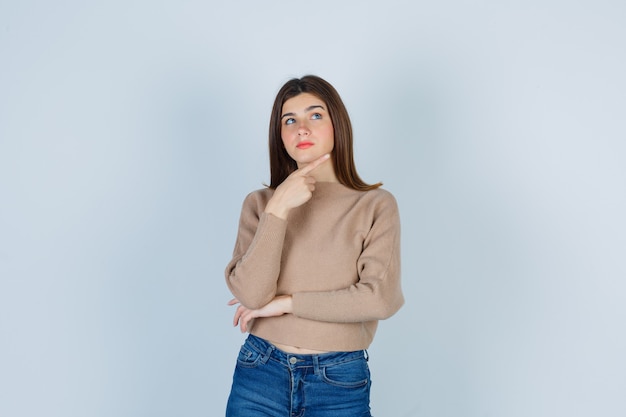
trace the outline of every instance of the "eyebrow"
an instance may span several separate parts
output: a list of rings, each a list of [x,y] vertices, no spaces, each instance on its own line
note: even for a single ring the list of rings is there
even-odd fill
[[[304,113],[306,113],[314,109],[319,108],[326,110],[322,105],[311,105],[304,110]],[[288,116],[293,116],[296,114],[292,112],[288,112],[290,113],[286,113],[281,116],[281,119]]]

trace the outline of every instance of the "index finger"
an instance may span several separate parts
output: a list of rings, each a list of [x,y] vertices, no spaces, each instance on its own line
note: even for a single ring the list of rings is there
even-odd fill
[[[303,174],[307,174],[309,173],[320,165],[324,162],[330,158],[330,154],[326,154],[308,164],[299,170]]]

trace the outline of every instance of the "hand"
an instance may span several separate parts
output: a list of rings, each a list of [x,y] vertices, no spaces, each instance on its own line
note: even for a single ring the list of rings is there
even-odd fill
[[[290,209],[300,206],[310,199],[315,188],[315,178],[310,173],[320,165],[329,159],[330,154],[326,154],[316,160],[293,172],[277,187],[272,197],[267,204],[265,211],[283,219],[286,219]]]
[[[292,297],[289,295],[282,295],[276,297],[262,308],[253,310],[241,305],[237,299],[233,299],[228,302],[229,306],[239,304],[235,313],[233,321],[233,325],[235,326],[239,325],[242,333],[248,332],[248,325],[251,320],[258,317],[271,317],[280,316],[284,314],[292,312]]]

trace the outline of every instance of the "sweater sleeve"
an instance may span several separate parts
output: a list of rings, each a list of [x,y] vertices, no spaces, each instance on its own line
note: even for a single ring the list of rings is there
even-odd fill
[[[347,288],[332,291],[302,292],[293,294],[293,314],[299,317],[318,321],[331,322],[360,322],[385,319],[396,313],[404,303],[400,279],[400,219],[396,200],[390,193],[384,192],[385,197],[375,206],[372,225],[364,240],[362,252],[357,261],[358,275],[358,282]]]
[[[281,256],[286,229],[286,221],[264,212],[264,205],[259,192],[249,194],[244,201],[240,218],[238,233],[232,259],[228,264],[225,271],[227,285],[234,296],[245,306],[252,309],[260,308],[270,302],[276,295],[278,278],[280,271]]]

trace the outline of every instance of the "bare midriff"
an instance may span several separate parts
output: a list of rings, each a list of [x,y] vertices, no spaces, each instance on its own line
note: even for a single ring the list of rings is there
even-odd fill
[[[275,343],[270,341],[270,343],[277,347],[279,349],[283,351],[288,353],[299,354],[319,354],[328,353],[328,351],[314,350],[312,349],[302,348],[294,346],[281,344],[279,343]]]

